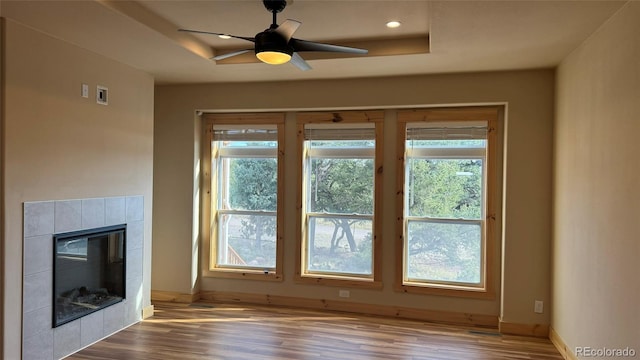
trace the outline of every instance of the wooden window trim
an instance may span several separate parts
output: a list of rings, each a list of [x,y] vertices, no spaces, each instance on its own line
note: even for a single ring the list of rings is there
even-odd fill
[[[384,145],[383,130],[384,111],[377,110],[375,111],[348,111],[326,112],[302,112],[297,114],[297,183],[297,194],[296,209],[297,213],[296,264],[295,281],[299,283],[358,288],[367,288],[382,289],[382,225],[381,216],[382,212],[383,164]],[[343,124],[374,123],[375,127],[376,147],[375,151],[374,198],[373,225],[373,278],[364,278],[339,274],[334,275],[326,274],[303,274],[303,252],[305,248],[306,230],[303,226],[304,216],[304,185],[303,162],[305,157],[304,150],[304,128],[306,124],[327,124],[338,123]]]
[[[203,277],[273,281],[283,281],[284,239],[284,211],[285,181],[284,168],[285,146],[285,113],[249,113],[217,114],[209,113],[202,115],[203,130],[201,134],[203,138],[201,172],[201,189],[203,189],[201,197],[201,234],[202,258],[201,273]],[[211,175],[213,133],[211,129],[214,124],[219,125],[238,125],[247,126],[276,125],[278,132],[277,138],[278,144],[277,154],[278,166],[277,173],[278,179],[276,217],[276,265],[274,271],[265,272],[261,270],[220,267],[213,266],[212,259],[216,259],[216,247],[210,242],[215,239],[216,225],[212,216],[212,204],[216,199],[211,190],[215,185]]]
[[[397,141],[398,171],[396,171],[396,233],[395,256],[396,267],[394,289],[399,292],[450,296],[483,299],[492,299],[496,298],[495,281],[495,269],[496,225],[496,204],[498,188],[497,177],[497,149],[500,145],[497,137],[501,108],[497,106],[475,107],[437,108],[405,110],[397,111]],[[484,274],[484,287],[480,288],[450,285],[405,283],[404,278],[405,261],[404,256],[405,237],[404,218],[405,147],[407,123],[426,122],[469,121],[475,120],[487,121],[487,168],[486,173],[487,179],[485,221],[485,240],[483,258],[485,259],[482,270]]]

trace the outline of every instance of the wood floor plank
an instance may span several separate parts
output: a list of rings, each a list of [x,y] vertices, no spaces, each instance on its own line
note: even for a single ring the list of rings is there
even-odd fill
[[[563,359],[549,340],[533,338],[501,335],[496,329],[461,327],[392,318],[288,308],[253,305],[199,303],[195,304],[156,303],[154,316],[109,337],[67,358],[73,360],[133,359],[164,360],[178,359],[249,360],[326,360],[458,360],[465,359],[484,360]]]

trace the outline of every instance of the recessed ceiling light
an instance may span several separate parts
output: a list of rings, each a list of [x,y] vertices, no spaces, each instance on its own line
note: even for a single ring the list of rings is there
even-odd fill
[[[389,28],[396,28],[400,26],[402,24],[398,21],[390,21],[386,23],[386,26]]]
[[[228,35],[219,35],[219,38],[224,39],[229,39],[232,37]]]

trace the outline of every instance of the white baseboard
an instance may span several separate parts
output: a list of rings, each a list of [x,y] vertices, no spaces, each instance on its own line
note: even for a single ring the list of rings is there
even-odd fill
[[[142,311],[142,319],[146,319],[153,316],[154,314],[154,305],[151,305],[144,307]]]

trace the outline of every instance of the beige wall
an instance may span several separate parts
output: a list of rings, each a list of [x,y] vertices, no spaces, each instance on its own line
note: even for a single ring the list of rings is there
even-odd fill
[[[633,348],[640,354],[640,275],[638,264],[640,256],[640,143],[637,138],[640,133],[640,2],[630,1],[581,46],[563,61],[558,70],[555,145],[553,260],[553,308],[552,326],[572,351],[577,347]]]
[[[5,275],[2,291],[3,303],[4,359],[19,359],[21,346],[22,282],[22,224],[23,202],[132,195],[143,195],[145,213],[144,296],[143,305],[150,304],[151,226],[153,146],[153,78],[146,74],[74,46],[39,33],[7,19],[2,50],[4,66],[2,91],[4,98],[3,123],[4,223],[2,230],[4,238],[2,269]],[[98,105],[95,101],[95,89],[98,84],[109,88],[109,106]],[[81,83],[90,84],[90,97],[86,99],[81,97]]]
[[[5,45],[4,33],[5,23],[4,18],[0,17],[0,260],[0,289],[5,290],[5,270],[3,264],[5,263],[4,250],[4,243],[5,213],[4,190],[4,141],[5,137],[4,124],[4,96],[5,92],[4,85],[4,63]],[[0,296],[0,323],[3,324],[0,328],[0,358],[4,359],[4,317],[4,296]]]
[[[284,282],[280,283],[208,278],[197,279],[197,231],[193,231],[194,195],[198,191],[194,177],[200,159],[194,155],[195,135],[198,125],[196,110],[238,111],[365,108],[395,109],[399,107],[449,104],[508,103],[504,203],[504,277],[496,276],[497,286],[504,294],[491,301],[397,293],[393,291],[393,265],[394,206],[385,206],[384,249],[384,290],[351,289],[351,300],[357,302],[484,314],[501,315],[504,321],[527,324],[549,324],[549,313],[537,314],[533,312],[534,300],[543,300],[547,306],[550,298],[551,160],[554,77],[554,70],[400,77],[395,78],[273,83],[156,86],[155,109],[154,221],[153,228],[154,240],[152,290],[190,293],[206,290],[254,293],[321,299],[339,299],[336,287],[300,285],[293,282],[295,234],[293,220],[285,226],[285,247]],[[393,204],[394,158],[389,151],[385,156],[385,202]],[[288,115],[286,128],[287,146],[285,161],[290,169],[295,169],[295,154],[290,140],[295,138],[295,130],[292,126],[293,115]],[[384,137],[392,140],[395,133],[393,111],[388,111]],[[295,199],[289,195],[285,200],[285,213],[288,219],[295,216]]]

